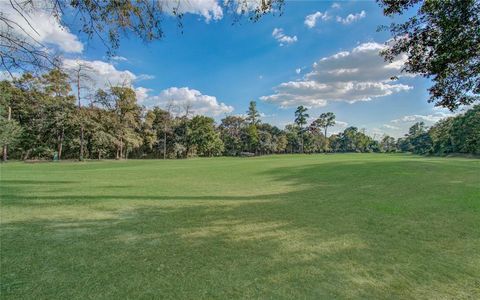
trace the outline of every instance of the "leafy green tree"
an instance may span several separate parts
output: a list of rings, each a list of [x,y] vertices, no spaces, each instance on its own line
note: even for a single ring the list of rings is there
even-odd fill
[[[190,131],[189,136],[189,143],[194,146],[198,155],[201,156],[216,156],[221,155],[224,150],[224,146],[218,132],[216,132],[213,119],[209,117],[197,115],[192,118],[189,123],[189,127]]]
[[[328,113],[323,113],[313,122],[314,127],[324,128],[324,136],[327,137],[327,131],[328,127],[331,127],[335,125],[335,114],[332,112],[326,112]],[[324,147],[324,151],[327,152],[328,150],[328,142],[326,142]]]
[[[392,137],[388,135],[384,135],[381,140],[379,146],[381,151],[384,152],[395,152],[396,150],[396,143],[395,138]]]
[[[12,147],[16,145],[20,138],[22,132],[22,128],[15,120],[11,120],[11,117],[8,116],[11,115],[11,112],[6,112],[7,116],[4,116],[4,112],[3,105],[0,104],[0,145],[3,149],[3,162],[7,161],[7,147]]]
[[[304,136],[304,127],[307,123],[307,118],[308,120],[309,116],[306,112],[309,110],[306,107],[302,106],[298,106],[295,112],[295,124],[299,127],[300,133],[300,154],[304,152],[303,146],[304,146],[303,134]]]
[[[52,157],[53,151],[50,147],[48,138],[45,127],[46,119],[44,112],[45,104],[45,96],[41,89],[40,79],[28,73],[24,73],[20,78],[16,79],[12,83],[5,81],[2,82],[2,93],[9,93],[9,104],[7,105],[11,107],[12,119],[17,121],[23,129],[22,136],[17,145],[17,149],[20,153],[20,158],[25,160],[31,157],[41,157],[45,155]]]
[[[258,125],[260,122],[260,114],[257,109],[255,101],[250,101],[246,119],[249,124],[252,125]]]
[[[454,117],[453,124],[450,134],[453,143],[455,148],[455,152],[463,153],[480,154],[480,105],[477,105],[463,114]]]
[[[113,134],[116,138],[115,143],[117,147],[116,156],[117,159],[127,158],[128,152],[135,148],[139,147],[141,139],[139,132],[141,109],[137,104],[135,92],[131,88],[127,87],[116,86],[111,88],[108,96],[110,99],[110,107],[115,116],[113,120],[114,134]]]
[[[281,134],[277,135],[274,136],[274,140],[276,145],[276,149],[275,152],[278,153],[285,153],[288,145],[288,141],[287,136],[286,134],[282,132]]]
[[[54,69],[42,76],[42,83],[45,94],[44,98],[45,102],[43,114],[47,116],[46,123],[51,136],[53,140],[56,140],[57,145],[58,159],[62,159],[63,148],[67,126],[73,126],[72,122],[72,118],[75,105],[75,100],[74,96],[70,95],[71,89],[68,75],[58,69]]]
[[[245,133],[246,139],[246,143],[250,152],[255,153],[257,152],[257,147],[259,143],[259,134],[256,125],[252,124],[251,124],[246,127],[246,135]]]
[[[298,126],[294,124],[289,124],[285,126],[286,137],[287,139],[287,150],[291,153],[297,152],[300,147],[301,143],[300,138],[300,131]]]
[[[453,139],[453,128],[454,118],[445,118],[445,119],[438,121],[435,125],[430,128],[429,133],[432,143],[433,147],[432,151],[437,154],[443,155],[444,154],[452,153],[456,151]]]
[[[237,155],[244,150],[244,142],[242,139],[242,129],[247,126],[245,119],[239,116],[228,116],[221,120],[221,123],[219,127],[220,133],[221,138],[224,143],[225,147],[225,153],[228,155]]]
[[[410,73],[419,74],[431,79],[434,85],[429,88],[430,96],[429,102],[434,102],[438,105],[454,110],[461,105],[467,105],[478,101],[480,93],[480,70],[479,66],[480,48],[480,1],[476,0],[378,0],[383,7],[385,16],[403,15],[409,8],[418,8],[417,13],[404,22],[399,24],[392,23],[389,28],[393,37],[388,44],[388,48],[381,53],[389,62],[399,55],[406,54],[406,59],[404,70]]]
[[[430,136],[427,131],[427,129],[424,122],[417,122],[409,128],[409,132],[403,139],[399,140],[399,146],[402,151],[411,152],[418,154],[427,154],[432,152],[432,140]]]

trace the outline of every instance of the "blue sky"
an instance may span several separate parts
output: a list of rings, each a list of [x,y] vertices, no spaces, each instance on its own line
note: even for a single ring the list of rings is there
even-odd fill
[[[342,130],[347,126],[357,126],[378,137],[385,133],[398,137],[404,134],[410,125],[417,121],[425,121],[428,125],[449,113],[444,110],[435,108],[427,102],[429,81],[420,77],[402,76],[399,72],[401,57],[395,65],[389,65],[373,55],[389,37],[388,32],[377,32],[377,26],[389,24],[392,20],[383,16],[381,8],[373,1],[287,1],[282,15],[267,15],[254,24],[245,18],[235,23],[232,16],[221,10],[217,0],[192,0],[192,7],[185,8],[183,34],[179,29],[174,17],[167,17],[163,24],[166,35],[164,39],[146,44],[131,36],[123,38],[116,57],[109,59],[105,57],[106,49],[98,39],[88,41],[73,28],[66,28],[61,32],[46,28],[44,42],[63,51],[67,69],[80,61],[89,64],[98,71],[96,78],[99,88],[108,80],[112,83],[128,80],[137,90],[140,102],[148,108],[154,105],[165,106],[168,101],[174,101],[181,106],[181,102],[190,102],[196,113],[209,115],[218,120],[229,114],[244,114],[251,99],[256,101],[265,121],[281,127],[292,122],[296,105],[308,105],[311,118],[318,116],[321,112],[332,111],[337,115],[338,124],[332,132]],[[398,81],[389,81],[390,75],[401,75]],[[63,19],[71,21],[68,13]]]

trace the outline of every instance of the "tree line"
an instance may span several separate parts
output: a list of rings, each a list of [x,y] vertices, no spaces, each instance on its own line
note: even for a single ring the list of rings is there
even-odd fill
[[[331,112],[323,113],[309,123],[310,118],[307,107],[300,106],[295,110],[294,121],[283,129],[261,121],[255,102],[251,101],[248,110],[244,116],[233,115],[227,116],[218,124],[210,117],[192,114],[191,108],[187,104],[183,110],[170,104],[163,108],[157,107],[146,109],[138,104],[134,90],[128,86],[113,86],[95,91],[88,105],[81,106],[80,77],[55,69],[38,77],[27,73],[12,81],[0,81],[0,144],[3,149],[3,158],[26,160],[47,159],[72,159],[185,158],[197,156],[243,156],[283,153],[371,152],[411,152],[421,154],[438,154],[461,153],[480,154],[480,106],[475,106],[463,114],[441,120],[429,129],[422,123],[415,123],[406,135],[398,140],[388,135],[376,140],[357,128],[352,126],[339,133],[328,135],[328,129],[335,125],[335,115]],[[76,88],[77,96],[72,95],[72,82]]]

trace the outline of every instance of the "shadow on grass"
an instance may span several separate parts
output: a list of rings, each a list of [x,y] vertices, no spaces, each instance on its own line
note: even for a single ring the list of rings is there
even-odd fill
[[[9,205],[37,207],[39,199],[46,206],[67,206],[76,202],[75,209],[86,208],[70,218],[58,217],[7,223],[2,224],[2,297],[69,298],[222,298],[465,298],[478,296],[479,265],[471,262],[480,262],[478,251],[480,244],[478,201],[472,206],[473,196],[478,194],[473,171],[457,170],[440,165],[424,164],[420,162],[359,164],[346,162],[274,169],[264,173],[278,182],[291,187],[290,192],[252,196],[165,196],[157,195],[147,196],[119,194],[95,195],[30,196],[20,187],[9,187]],[[89,213],[96,210],[109,211],[102,218],[93,218]],[[128,202],[107,206],[114,200],[142,201],[130,206]],[[452,179],[466,183],[460,187],[448,184]],[[179,203],[164,204],[165,200],[183,200]]]

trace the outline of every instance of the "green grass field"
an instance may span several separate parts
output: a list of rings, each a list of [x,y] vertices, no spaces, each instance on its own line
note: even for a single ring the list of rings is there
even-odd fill
[[[407,155],[338,154],[334,155],[292,155],[249,158],[222,158],[160,161],[113,161],[78,163],[7,163],[1,167],[1,299],[36,299],[141,298],[226,299],[232,298],[313,299],[351,298],[404,299],[480,299],[480,160],[456,158],[426,158]]]

